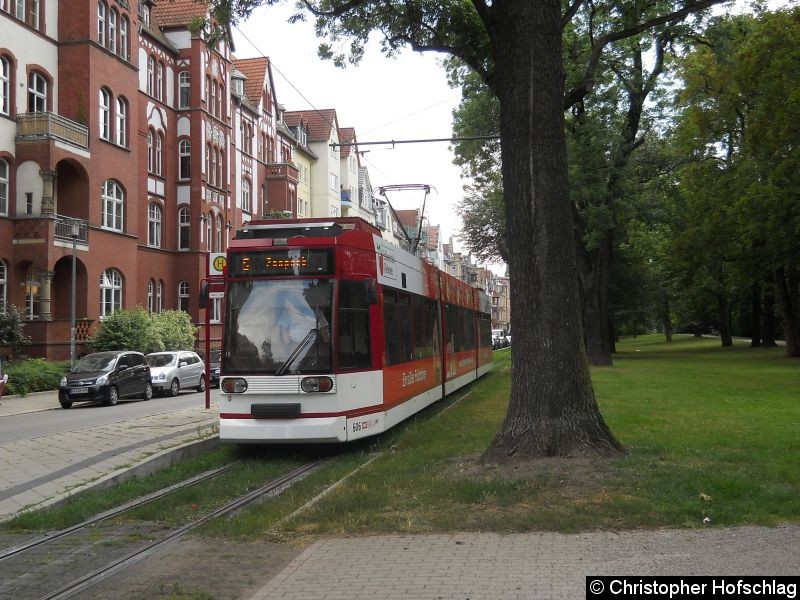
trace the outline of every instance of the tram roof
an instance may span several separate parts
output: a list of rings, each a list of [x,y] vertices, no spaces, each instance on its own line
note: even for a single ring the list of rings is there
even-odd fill
[[[287,238],[301,235],[305,237],[336,237],[346,232],[361,231],[380,236],[380,229],[358,217],[331,217],[327,218],[277,219],[253,220],[235,233],[234,240]]]

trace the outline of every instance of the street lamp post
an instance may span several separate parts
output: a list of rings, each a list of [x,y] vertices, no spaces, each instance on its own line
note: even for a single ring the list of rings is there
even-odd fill
[[[80,225],[77,221],[73,221],[71,227],[72,249],[71,282],[71,305],[70,328],[70,367],[74,367],[75,362],[76,340],[76,249],[77,239],[79,235]]]

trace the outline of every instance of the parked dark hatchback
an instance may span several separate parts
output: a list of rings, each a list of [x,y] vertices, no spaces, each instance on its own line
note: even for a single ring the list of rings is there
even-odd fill
[[[74,402],[93,401],[101,401],[107,405],[115,405],[122,398],[141,398],[148,400],[152,398],[152,390],[150,368],[142,353],[130,351],[109,351],[90,354],[80,359],[60,383],[59,400],[62,408],[70,408]]]

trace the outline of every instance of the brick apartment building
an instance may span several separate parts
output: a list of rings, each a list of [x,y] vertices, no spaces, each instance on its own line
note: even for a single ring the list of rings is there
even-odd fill
[[[79,353],[103,317],[120,308],[183,309],[200,325],[208,316],[212,323],[212,340],[219,337],[219,301],[207,313],[198,309],[198,289],[207,272],[208,253],[225,251],[234,231],[252,218],[287,208],[296,215],[299,171],[291,156],[297,142],[281,119],[268,58],[237,60],[225,43],[212,50],[188,28],[194,17],[205,15],[206,7],[192,0],[0,0],[0,303],[0,308],[10,304],[24,310],[30,355],[62,360],[69,356],[73,251],[76,258],[76,335]]]

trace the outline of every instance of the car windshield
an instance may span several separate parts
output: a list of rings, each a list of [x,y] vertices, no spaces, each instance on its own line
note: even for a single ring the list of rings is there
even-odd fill
[[[226,372],[277,374],[285,374],[331,371],[331,333],[329,329],[332,307],[332,281],[322,279],[293,279],[289,280],[248,280],[231,282],[226,296],[227,302],[224,348]]]
[[[90,354],[81,359],[77,362],[71,372],[93,372],[100,371],[107,372],[113,370],[117,355],[115,354]]]
[[[174,364],[176,359],[177,355],[171,354],[155,354],[146,356],[147,363],[154,368],[169,366]]]

